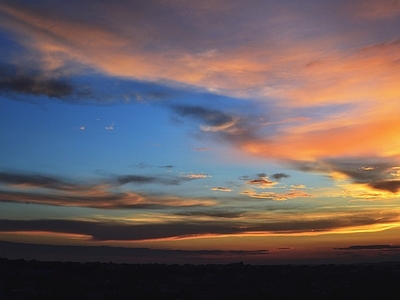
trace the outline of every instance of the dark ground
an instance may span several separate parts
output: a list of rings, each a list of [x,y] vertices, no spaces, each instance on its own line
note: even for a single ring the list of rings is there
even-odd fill
[[[90,263],[68,262],[42,262],[34,260],[29,261],[0,258],[0,299],[244,299],[291,299],[307,297],[309,299],[347,299],[364,297],[370,299],[400,299],[400,262],[387,263],[343,265],[248,265],[241,263],[222,265],[186,265],[140,264]]]

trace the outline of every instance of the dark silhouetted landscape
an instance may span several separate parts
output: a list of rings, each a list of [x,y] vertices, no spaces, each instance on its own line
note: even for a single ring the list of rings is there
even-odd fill
[[[125,264],[90,262],[86,263],[74,262],[48,262],[32,260],[12,260],[0,258],[0,299],[242,299],[246,297],[250,299],[294,299],[298,297],[307,297],[307,299],[345,299],[349,298],[398,299],[400,292],[400,262],[395,262],[333,265],[248,265],[241,262],[221,265],[217,264],[198,265],[140,264]]]

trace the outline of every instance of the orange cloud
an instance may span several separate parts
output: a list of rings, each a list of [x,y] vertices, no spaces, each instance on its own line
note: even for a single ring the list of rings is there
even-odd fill
[[[291,199],[298,198],[311,197],[311,195],[302,191],[296,190],[292,190],[286,193],[265,192],[258,193],[253,191],[245,191],[241,193],[247,195],[252,198],[261,199],[270,199],[274,201],[285,201]]]
[[[87,207],[105,209],[122,209],[137,208],[176,207],[207,206],[212,206],[216,204],[215,201],[206,199],[202,200],[200,199],[182,198],[170,196],[160,197],[152,197],[128,192],[122,193],[114,193],[103,191],[92,191],[88,194],[83,193],[79,195],[75,194],[45,194],[31,193],[9,192],[0,191],[0,201],[5,202],[28,203],[42,204],[58,206],[83,207]]]
[[[142,4],[139,11],[136,3],[123,2],[95,4],[83,0],[87,9],[85,13],[74,7],[39,9],[29,5],[21,6],[11,1],[0,4],[0,11],[4,28],[16,34],[14,38],[26,48],[27,56],[18,56],[18,63],[22,64],[35,60],[45,71],[74,73],[76,66],[88,66],[109,75],[152,81],[183,87],[193,86],[226,95],[255,99],[278,111],[290,111],[292,115],[273,121],[261,122],[266,126],[277,126],[268,136],[249,135],[254,130],[241,131],[241,119],[236,116],[219,123],[204,124],[201,128],[206,133],[224,133],[226,138],[243,151],[263,157],[285,160],[305,160],[316,161],[329,157],[352,156],[394,157],[400,155],[399,120],[400,43],[396,29],[398,24],[394,17],[399,13],[399,2],[365,0],[343,5],[328,3],[318,5],[313,11],[321,14],[309,15],[295,6],[283,5],[278,2],[268,3],[268,10],[262,2],[247,6],[234,2],[217,2],[207,1],[203,3],[163,2],[158,6]],[[323,28],[310,32],[327,10],[355,27],[348,33],[338,21],[328,20],[332,31]],[[388,29],[384,36],[375,33],[376,22],[383,19]],[[319,108],[319,113],[293,117],[293,112],[299,109],[310,111]]]
[[[293,100],[298,105],[330,101],[341,102],[356,97],[375,95],[378,87],[395,88],[397,69],[391,62],[396,62],[396,46],[379,52],[373,51],[353,54],[353,48],[338,51],[336,44],[345,41],[346,36],[313,36],[305,40],[296,36],[295,26],[305,26],[298,17],[299,13],[289,6],[282,6],[278,3],[269,4],[269,18],[260,15],[256,8],[265,9],[260,3],[245,8],[247,17],[253,17],[251,22],[245,22],[242,6],[208,3],[204,5],[165,3],[159,6],[141,7],[154,18],[139,21],[147,16],[140,15],[135,5],[118,2],[110,6],[106,4],[95,6],[85,2],[91,9],[99,14],[101,18],[89,15],[85,18],[72,17],[50,8],[46,12],[27,7],[21,7],[11,3],[0,6],[8,28],[21,34],[20,42],[41,52],[45,61],[49,62],[48,68],[56,69],[72,60],[91,66],[109,74],[143,80],[165,80],[192,85],[218,92],[237,96],[276,97]],[[178,22],[187,22],[199,32],[198,38]],[[227,34],[217,39],[212,38],[212,33],[219,28]],[[238,21],[233,28],[229,18],[221,18],[219,14],[229,12],[229,17]],[[167,19],[163,11],[166,5],[174,18]],[[209,16],[219,18],[219,22],[210,27]],[[259,35],[248,34],[259,28],[265,28]],[[280,16],[275,15],[272,9],[282,12]],[[241,33],[248,35],[244,43]],[[189,20],[185,14],[192,16]]]
[[[301,131],[301,126],[297,127],[292,134],[289,129],[274,137],[266,139],[261,138],[246,141],[240,146],[244,150],[259,155],[284,159],[295,159],[302,160],[322,158],[327,157],[350,156],[395,156],[400,154],[400,141],[398,137],[397,129],[400,125],[400,120],[394,115],[375,116],[376,119],[361,121],[357,124],[343,125],[339,122],[333,127],[320,128],[313,130],[309,125]]]

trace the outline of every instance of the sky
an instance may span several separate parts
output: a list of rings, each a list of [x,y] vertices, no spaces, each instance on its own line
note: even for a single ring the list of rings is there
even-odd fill
[[[0,241],[9,247],[5,256],[35,257],[22,251],[21,243],[56,249],[81,249],[80,259],[101,259],[114,261],[199,263],[241,261],[253,263],[311,262],[340,262],[400,260],[400,0],[295,1],[219,0],[192,1],[170,0],[160,1],[28,0],[0,0]],[[115,250],[104,254],[101,249]]]

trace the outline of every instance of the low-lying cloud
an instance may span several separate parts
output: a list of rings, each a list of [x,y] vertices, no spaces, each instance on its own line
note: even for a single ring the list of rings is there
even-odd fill
[[[2,232],[38,232],[36,231],[76,234],[88,236],[97,241],[121,240],[141,240],[175,238],[186,238],[202,236],[217,235],[257,234],[309,234],[324,233],[339,230],[364,227],[390,223],[398,221],[399,215],[393,212],[381,213],[380,218],[376,219],[376,212],[370,212],[323,217],[308,219],[278,220],[246,219],[238,220],[239,215],[218,215],[224,220],[190,220],[197,214],[187,213],[188,219],[180,221],[141,223],[119,223],[115,221],[88,221],[47,219],[43,220],[0,220],[0,227]],[[198,213],[207,216],[207,212]]]

